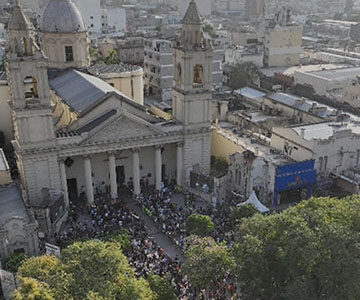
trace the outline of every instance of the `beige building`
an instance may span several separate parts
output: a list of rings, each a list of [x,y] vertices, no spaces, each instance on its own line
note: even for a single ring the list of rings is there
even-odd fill
[[[269,27],[265,29],[264,51],[264,66],[269,67],[276,67],[298,65],[300,62],[300,55],[303,53],[302,44],[303,29],[302,26],[294,25],[288,25],[284,26],[276,25],[273,27]]]
[[[212,44],[203,36],[203,25],[195,2],[191,1],[183,22],[182,35],[177,43],[174,56],[175,74],[175,82],[173,102],[173,119],[165,120],[152,114],[142,105],[137,103],[101,79],[72,68],[62,72],[48,73],[49,63],[43,52],[35,43],[34,30],[23,13],[21,7],[17,6],[14,12],[9,30],[10,41],[6,58],[6,65],[9,81],[15,138],[13,142],[26,205],[32,209],[42,231],[50,235],[58,231],[66,217],[70,199],[76,202],[80,194],[85,194],[88,205],[93,204],[95,189],[103,184],[108,185],[112,199],[118,198],[118,191],[125,186],[131,187],[135,195],[139,195],[145,184],[154,185],[155,189],[160,189],[165,179],[180,186],[188,186],[191,170],[207,174],[210,170],[210,152],[211,134],[210,107],[212,96]],[[24,84],[23,78],[30,80]],[[43,24],[43,33],[47,31]],[[79,33],[75,29],[74,36]],[[53,0],[49,3],[60,1]]]

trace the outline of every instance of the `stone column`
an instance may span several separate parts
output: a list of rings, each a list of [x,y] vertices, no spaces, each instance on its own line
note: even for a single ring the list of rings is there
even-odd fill
[[[139,149],[133,149],[133,177],[134,193],[135,195],[139,195],[141,193],[140,184],[140,172],[139,153]]]
[[[161,150],[161,146],[156,146],[155,149],[155,181],[156,189],[159,190],[161,189],[162,175],[162,163]]]
[[[93,184],[92,173],[90,156],[85,156],[84,159],[85,178],[86,191],[87,201],[88,205],[91,205],[94,201],[94,195]]]
[[[68,188],[67,183],[66,170],[64,158],[59,161],[61,177],[62,187],[64,193],[65,207],[65,211],[69,206],[69,201]]]
[[[177,184],[178,186],[182,186],[183,168],[183,143],[178,143],[177,146],[177,171],[176,176]]]
[[[118,194],[117,189],[118,188],[117,183],[116,165],[115,158],[115,153],[111,152],[110,154],[109,152],[109,167],[110,177],[111,193],[111,197],[112,199],[116,199],[118,198]]]

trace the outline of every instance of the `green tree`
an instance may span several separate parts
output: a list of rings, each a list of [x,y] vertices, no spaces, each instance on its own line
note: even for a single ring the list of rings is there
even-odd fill
[[[203,31],[207,33],[213,38],[217,35],[216,34],[214,26],[210,24],[205,24],[203,27]]]
[[[15,292],[12,297],[13,300],[55,300],[54,294],[53,293],[50,287],[45,283],[38,282],[37,280],[30,278],[21,278],[21,284],[20,288],[16,291]]]
[[[107,56],[99,56],[99,60],[105,63],[106,64],[118,64],[120,63],[120,59],[115,50],[110,50],[112,51],[109,51]]]
[[[213,287],[216,287],[217,282],[222,281],[226,276],[228,274],[232,272],[235,266],[234,260],[229,251],[228,247],[224,244],[217,244],[212,237],[201,238],[194,236],[188,241],[189,246],[186,251],[186,260],[183,269],[184,273],[187,274],[193,286],[198,289],[205,289],[205,296],[207,300],[209,298],[209,294]]]
[[[132,268],[130,266],[127,259],[121,251],[121,247],[118,243],[110,242],[104,242],[97,240],[93,240],[86,242],[77,242],[64,249],[60,260],[53,256],[45,256],[28,259],[19,269],[19,275],[22,277],[30,277],[40,282],[46,283],[53,291],[56,300],[70,299],[85,300],[100,300],[104,299],[109,300],[150,300],[155,299],[155,293],[151,290],[147,281],[143,279],[137,279]]]
[[[154,274],[150,274],[147,279],[150,285],[150,287],[157,295],[157,300],[175,300],[177,299],[174,288],[171,284],[171,283],[170,279],[166,277],[164,278]]]
[[[18,274],[21,278],[31,278],[44,283],[48,284],[53,290],[54,295],[56,299],[65,299],[63,298],[71,299],[69,292],[70,285],[72,284],[73,279],[71,275],[64,270],[64,266],[60,260],[54,256],[43,255],[45,256],[33,257],[28,259],[23,263],[19,269]]]
[[[250,83],[253,83],[258,76],[259,72],[258,68],[257,67],[254,63],[250,62],[245,62],[243,63],[238,63],[235,65],[231,67],[230,71],[229,86],[234,90],[245,87],[246,86]]]
[[[187,235],[196,235],[202,237],[209,236],[214,230],[215,226],[213,222],[209,216],[196,214],[191,214],[188,218],[186,222],[186,231]]]
[[[17,253],[19,254],[14,253],[5,259],[3,265],[4,265],[4,269],[10,272],[15,273],[19,270],[18,269],[21,265],[28,257],[25,253]]]
[[[280,214],[267,216],[258,214],[242,222],[236,234],[236,242],[234,246],[233,254],[237,264],[237,273],[241,287],[243,299],[335,299],[357,299],[360,294],[360,288],[357,279],[360,275],[360,200],[358,196],[339,200],[331,198],[320,198],[303,201],[298,205]]]
[[[220,177],[226,175],[228,171],[228,163],[225,159],[221,157],[211,156],[211,175],[215,177]]]
[[[237,207],[234,208],[230,215],[231,220],[235,223],[240,222],[244,219],[251,217],[259,212],[257,210],[252,204],[247,204],[249,205],[244,205]]]
[[[120,230],[118,231],[112,232],[112,233],[106,236],[105,241],[109,241],[117,243],[120,245],[122,250],[125,251],[129,250],[131,246],[131,238],[128,231],[124,230]]]

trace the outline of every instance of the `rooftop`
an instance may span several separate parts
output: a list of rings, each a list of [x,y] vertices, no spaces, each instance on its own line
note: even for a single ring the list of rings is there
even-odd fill
[[[219,122],[219,126],[216,128],[218,133],[222,133],[225,137],[243,148],[252,152],[257,156],[266,158],[269,161],[277,165],[283,165],[293,163],[293,160],[280,153],[276,153],[273,148],[268,145],[259,142],[253,138],[249,136],[245,136],[244,134],[237,134],[234,125],[230,123],[226,122]]]
[[[280,92],[270,93],[266,95],[266,98],[279,102],[305,112],[313,113],[319,117],[324,118],[336,115],[336,109],[319,103],[315,101],[310,100],[306,98],[293,95]]]
[[[263,92],[249,87],[245,87],[241,89],[239,89],[234,91],[235,94],[239,95],[261,102],[266,94],[266,93]]]
[[[360,67],[348,67],[350,68],[345,68],[329,70],[312,71],[308,73],[320,78],[323,78],[329,80],[335,80],[339,81],[340,80],[345,80],[351,78],[356,78],[359,74],[360,76]]]
[[[57,95],[77,113],[81,113],[85,111],[104,97],[107,93],[115,93],[122,97],[127,98],[125,95],[101,79],[81,72],[73,69],[69,69],[58,76],[50,80],[50,85]]]
[[[10,185],[4,188],[0,189],[0,226],[2,226],[9,218],[14,217],[22,217],[27,223],[30,219],[30,218],[23,202],[20,192],[18,188],[15,184]]]
[[[295,131],[298,135],[303,136],[304,139],[309,140],[313,140],[317,139],[320,140],[324,140],[328,139],[333,136],[335,132],[338,132],[346,130],[351,130],[352,133],[356,134],[360,134],[360,129],[359,122],[352,121],[352,122],[341,123],[339,122],[327,122],[314,124],[295,126],[290,128]]]
[[[119,73],[133,71],[141,69],[141,67],[134,65],[119,63],[121,64],[110,64],[110,65],[102,63],[98,63],[88,68],[87,71],[94,76],[102,74],[115,73]]]

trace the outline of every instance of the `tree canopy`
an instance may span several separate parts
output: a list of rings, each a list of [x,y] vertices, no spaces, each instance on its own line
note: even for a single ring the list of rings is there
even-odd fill
[[[214,231],[215,227],[214,223],[213,222],[209,216],[196,214],[191,214],[188,218],[186,222],[186,229],[187,235],[198,235],[196,236],[204,237],[209,235]]]
[[[198,289],[205,289],[208,294],[212,287],[215,287],[217,282],[222,281],[228,273],[232,272],[235,266],[233,257],[231,255],[228,248],[225,244],[219,244],[215,242],[213,238],[210,237],[202,238],[194,236],[188,241],[188,247],[185,254],[186,258],[185,264],[183,266],[183,270],[188,276],[192,285]]]
[[[237,207],[235,207],[231,213],[230,217],[233,222],[240,222],[244,219],[251,217],[256,214],[259,213],[255,207],[255,206],[251,204],[246,204],[248,205],[244,205]]]
[[[98,240],[92,240],[87,242],[77,242],[64,249],[60,260],[53,256],[44,256],[27,259],[19,269],[19,275],[23,278],[31,278],[48,285],[56,300],[59,299],[114,300],[155,299],[155,293],[150,289],[149,284],[146,280],[136,278],[133,270],[130,266],[127,259],[122,252],[119,244],[112,242],[102,242]],[[22,294],[23,283],[18,291]]]
[[[149,281],[150,287],[157,295],[156,300],[175,300],[177,299],[174,288],[171,284],[171,279],[166,277],[164,278],[154,274],[150,274],[148,278],[146,279]]]
[[[246,86],[250,83],[254,82],[254,81],[258,75],[259,72],[257,67],[254,63],[250,62],[246,62],[242,63],[237,63],[236,65],[232,66],[231,67],[230,71],[229,86],[234,90],[245,87]]]
[[[236,234],[236,241],[233,252],[237,265],[237,274],[244,299],[356,299],[360,293],[360,287],[358,283],[360,272],[360,197],[350,197],[345,199],[320,198],[304,201],[294,207],[279,214],[265,216],[258,214],[242,222]]]
[[[30,278],[22,278],[21,280],[21,284],[20,288],[16,291],[15,292],[13,296],[13,300],[53,300],[56,298],[55,297],[51,289],[46,283],[38,282],[37,280]]]

